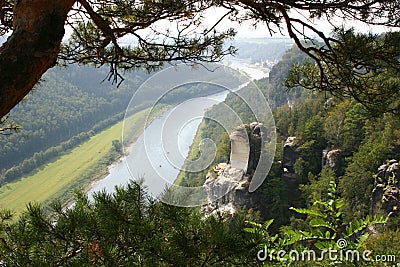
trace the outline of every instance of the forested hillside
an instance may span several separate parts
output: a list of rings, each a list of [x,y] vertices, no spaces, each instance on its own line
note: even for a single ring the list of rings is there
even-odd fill
[[[318,200],[327,200],[331,182],[337,183],[337,196],[344,201],[340,209],[343,224],[356,219],[362,219],[371,214],[371,198],[376,185],[375,178],[381,165],[400,158],[400,118],[393,114],[372,114],[359,103],[345,98],[341,98],[297,88],[290,90],[284,87],[285,78],[292,64],[304,62],[305,57],[297,48],[291,48],[271,71],[270,78],[258,81],[258,85],[269,100],[271,106],[275,107],[273,111],[278,137],[275,158],[272,168],[263,184],[252,197],[265,220],[271,219],[275,220],[269,230],[277,233],[282,226],[304,229],[308,229],[308,221],[289,207],[314,208],[313,204]],[[209,138],[217,142],[217,155],[213,165],[229,160],[230,147],[228,135],[222,127],[216,123],[205,119],[199,131],[201,138]],[[232,93],[225,101],[242,119],[244,123],[251,123],[255,119],[245,103]],[[184,185],[198,186],[203,184],[211,167],[201,172],[195,173],[181,173],[179,182]],[[381,211],[384,216],[397,210],[396,202],[390,202],[389,208]],[[385,192],[386,199],[379,199],[374,201],[389,201],[392,193],[395,199],[397,191]],[[196,159],[199,155],[197,144],[193,144],[191,159]],[[394,217],[391,221],[394,231],[399,228]],[[219,106],[215,106],[208,113],[219,112]]]
[[[307,56],[299,50],[298,46],[293,46],[288,50],[286,51],[279,62],[275,65],[274,65],[269,74],[269,80],[268,78],[269,85],[260,85],[262,86],[266,86],[268,89],[266,96],[268,97],[269,103],[272,109],[275,109],[286,104],[291,105],[296,99],[303,98],[307,98],[309,93],[301,88],[293,88],[289,90],[288,88],[284,86],[284,82],[287,77],[288,73],[291,68],[293,64],[299,64],[303,63]]]
[[[214,141],[217,145],[216,157],[212,165],[200,172],[181,172],[178,183],[184,185],[197,186],[202,185],[205,180],[207,172],[217,164],[223,162],[229,161],[230,148],[229,137],[225,130],[215,119],[224,120],[228,119],[229,113],[225,106],[230,107],[234,113],[238,115],[243,123],[250,123],[256,120],[254,115],[248,105],[243,99],[234,93],[230,93],[223,103],[216,105],[205,114],[205,118],[199,128],[197,141],[208,138]],[[269,78],[265,78],[260,80],[255,81],[255,84],[265,96],[272,110],[287,104],[291,105],[297,100],[312,97],[308,92],[300,88],[289,90],[284,86],[284,81],[292,64],[298,63],[302,63],[306,57],[297,47],[293,46],[284,53],[281,60],[273,66],[269,74]],[[198,159],[200,155],[198,143],[193,143],[190,155],[189,160],[194,160]],[[246,98],[251,96],[252,91],[251,87],[246,87],[241,90],[241,95]],[[202,153],[212,153],[210,151]],[[212,120],[207,118],[214,118]]]
[[[108,72],[105,68],[97,69],[75,65],[66,68],[54,69],[48,72],[32,94],[28,97],[10,113],[10,119],[22,126],[22,130],[17,134],[7,135],[0,135],[0,145],[2,149],[0,153],[0,171],[16,165],[26,159],[34,156],[33,161],[41,161],[45,150],[68,140],[75,136],[74,144],[79,143],[79,139],[84,137],[76,135],[85,133],[92,129],[103,128],[123,118],[123,113],[134,91],[147,76],[144,70],[126,74],[124,83],[119,87],[106,80],[102,82],[107,76]]]

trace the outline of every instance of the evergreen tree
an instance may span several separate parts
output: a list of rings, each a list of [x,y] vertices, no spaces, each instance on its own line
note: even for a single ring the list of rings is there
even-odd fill
[[[52,205],[54,213],[46,213],[40,205],[30,203],[25,213],[13,222],[11,212],[4,210],[0,211],[0,262],[8,266],[172,266],[256,266],[255,246],[250,235],[243,231],[246,219],[256,219],[251,213],[240,212],[236,217],[230,218],[223,214],[218,213],[214,216],[206,216],[197,209],[175,207],[154,200],[148,196],[145,188],[136,182],[132,182],[125,188],[117,188],[113,195],[100,191],[90,201],[84,193],[78,193],[73,207],[66,210],[56,203]]]
[[[239,0],[235,1],[195,1],[187,0],[165,1],[152,0],[148,1],[110,0],[98,1],[76,0],[44,0],[22,1],[2,0],[0,4],[0,36],[11,34],[0,50],[0,118],[5,115],[29,93],[44,73],[60,59],[67,63],[76,62],[99,66],[107,64],[110,68],[110,79],[118,83],[122,77],[118,69],[123,70],[142,67],[152,70],[159,68],[163,63],[176,61],[193,62],[199,61],[214,62],[220,60],[222,56],[233,53],[234,49],[229,46],[225,49],[223,43],[236,33],[232,28],[220,33],[216,31],[217,26],[226,18],[240,22],[251,20],[256,24],[263,21],[270,34],[286,28],[288,34],[300,49],[313,59],[316,64],[296,72],[308,75],[295,75],[294,83],[333,92],[349,94],[367,105],[376,103],[373,99],[382,101],[388,93],[395,94],[398,86],[398,79],[391,78],[398,76],[399,34],[391,33],[378,39],[371,35],[358,35],[346,29],[337,29],[334,36],[326,36],[312,21],[326,19],[333,23],[337,17],[359,21],[372,25],[382,25],[395,28],[399,26],[399,6],[397,1],[377,0],[339,0],[293,2],[288,0],[258,1]],[[205,12],[214,7],[221,7],[223,11],[212,26],[205,26],[203,22]],[[398,102],[396,97],[394,101],[386,99],[385,110],[398,111]],[[63,43],[65,24],[69,25],[73,33],[67,42]],[[121,45],[121,40],[124,36],[136,40],[127,46]],[[165,22],[174,24],[165,30],[158,27]],[[297,12],[307,15],[303,18],[296,17]],[[315,41],[313,35],[322,40],[322,44]],[[376,86],[383,88],[376,94]]]

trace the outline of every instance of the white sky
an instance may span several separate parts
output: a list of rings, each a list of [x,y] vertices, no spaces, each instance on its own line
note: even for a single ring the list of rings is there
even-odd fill
[[[242,39],[245,38],[260,38],[283,37],[289,38],[285,28],[281,31],[284,35],[278,33],[272,36],[270,35],[266,26],[262,23],[258,23],[256,28],[249,22],[245,22],[240,25],[238,23],[230,21],[229,18],[224,18],[226,19],[222,20],[217,28],[218,30],[222,30],[230,28],[234,28],[238,31],[237,37]],[[365,32],[363,33],[372,32],[377,33],[387,31],[389,29],[381,26],[373,26],[353,21],[349,21],[344,23],[347,28],[354,27],[358,31]],[[208,11],[205,16],[205,24],[209,27],[213,26],[225,13],[224,9],[220,8],[215,8]],[[333,28],[328,22],[324,21],[319,21],[316,25],[315,23],[317,29],[324,32],[327,36],[331,33]],[[132,37],[127,37],[120,41],[123,45],[132,42]],[[65,40],[69,37],[71,33],[71,29],[66,28],[66,34],[63,40]],[[161,28],[167,29],[169,27],[169,23],[161,22],[160,24]],[[343,23],[343,21],[339,20],[335,22],[335,26],[341,26]],[[300,18],[303,20],[308,18],[301,14],[297,14],[296,17]],[[142,30],[142,33],[147,31],[146,30]]]
[[[257,28],[255,28],[248,22],[241,25],[237,23],[231,21],[226,17],[221,23],[219,29],[222,29],[232,27],[236,28],[238,31],[238,37],[242,37],[265,38],[271,37],[269,33],[265,25],[261,23],[257,24]],[[359,22],[353,21],[344,21],[339,19],[335,22],[335,26],[342,26],[343,24],[347,28],[354,27],[358,31],[365,33],[371,32],[376,33],[387,31],[390,29],[382,26],[373,26]],[[224,9],[214,9],[209,11],[206,17],[207,24],[214,25],[217,20],[224,14]],[[333,26],[326,21],[319,21],[316,28],[324,33],[329,35],[333,30]],[[308,18],[305,15],[298,14],[295,16],[303,20]],[[284,33],[284,37],[289,37],[285,28],[282,32]],[[282,37],[282,34],[277,34],[272,37]]]

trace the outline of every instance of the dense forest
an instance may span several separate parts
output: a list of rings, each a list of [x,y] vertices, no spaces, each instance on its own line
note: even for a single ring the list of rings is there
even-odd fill
[[[269,79],[257,80],[258,85],[269,100],[273,110],[278,137],[275,158],[272,168],[263,184],[251,197],[259,202],[255,206],[259,208],[263,220],[273,220],[272,225],[268,224],[268,234],[281,232],[281,229],[292,229],[308,231],[313,228],[314,217],[312,210],[318,208],[315,203],[319,201],[330,201],[332,195],[330,191],[334,190],[335,201],[341,201],[337,208],[338,216],[335,220],[339,220],[343,225],[352,224],[356,220],[362,220],[370,215],[376,204],[372,202],[373,190],[377,185],[376,178],[380,169],[399,158],[400,154],[400,118],[393,114],[387,113],[378,115],[372,114],[362,104],[347,98],[341,98],[297,88],[289,90],[284,85],[291,64],[304,62],[306,58],[296,47],[286,52],[281,61],[272,68]],[[204,119],[198,133],[201,138],[210,138],[218,143],[216,157],[213,166],[219,162],[229,162],[230,144],[228,134],[218,123]],[[398,255],[398,252],[384,245],[384,240],[391,236],[390,240],[398,244],[400,238],[397,217],[392,217],[382,235],[371,237],[366,244],[382,252],[386,250]],[[244,123],[251,123],[254,119],[247,105],[238,97],[231,93],[225,101],[242,119]],[[211,167],[200,172],[181,172],[179,183],[183,185],[198,186],[203,184]],[[377,199],[385,204],[392,195],[396,199],[397,178],[393,178],[392,188],[394,192],[384,193],[383,199]],[[397,212],[397,201],[387,207],[380,210],[379,214],[386,216]],[[192,160],[199,158],[198,144],[193,144],[191,156]],[[302,210],[289,209],[290,207],[311,209],[311,212],[297,212]],[[216,106],[208,112],[220,113],[221,109]],[[260,231],[266,230],[260,226]]]

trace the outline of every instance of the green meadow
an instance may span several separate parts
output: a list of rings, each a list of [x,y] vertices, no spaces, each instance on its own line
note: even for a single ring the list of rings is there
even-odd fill
[[[73,149],[69,153],[57,158],[16,182],[8,184],[0,188],[0,208],[4,208],[9,209],[19,214],[24,210],[28,202],[41,202],[59,199],[65,201],[69,199],[77,188],[82,189],[95,179],[98,179],[107,174],[107,156],[110,152],[113,140],[121,140],[122,127],[123,123],[122,121],[95,135],[85,142]],[[146,109],[133,115],[127,119],[130,125],[137,125],[129,134],[132,140],[137,138],[142,131],[146,118]]]

